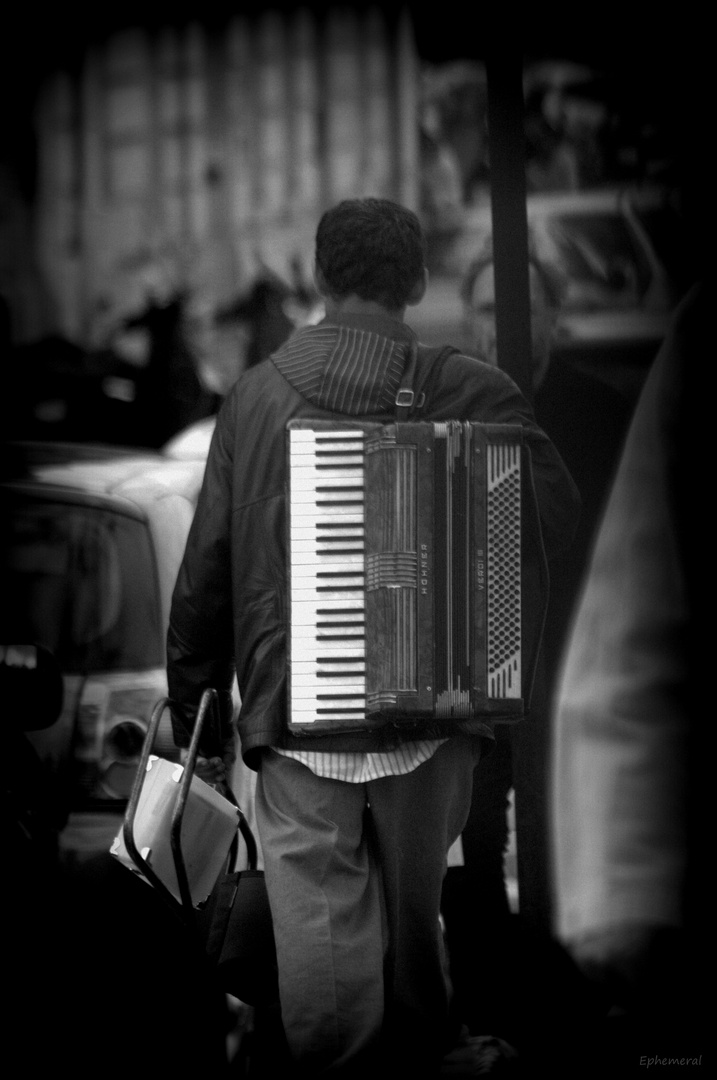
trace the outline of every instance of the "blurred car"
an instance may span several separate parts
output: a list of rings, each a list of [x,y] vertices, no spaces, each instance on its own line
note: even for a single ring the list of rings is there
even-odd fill
[[[216,416],[211,416],[187,426],[166,442],[162,449],[164,455],[175,460],[186,461],[206,460],[211,440],[216,424]]]
[[[49,767],[56,798],[69,814],[60,849],[80,857],[84,844],[95,850],[116,832],[132,786],[142,744],[154,704],[166,694],[165,639],[171,596],[203,474],[203,462],[170,460],[158,453],[109,447],[42,442],[9,444],[5,449],[0,487],[2,551],[0,637],[4,643],[33,644],[49,650],[59,664],[65,686],[59,719],[48,729],[26,734]],[[155,747],[162,756],[178,760],[167,713]]]
[[[679,216],[669,193],[658,188],[610,187],[587,191],[530,194],[526,200],[530,241],[537,255],[560,271],[565,281],[565,293],[558,321],[555,353],[589,367],[608,379],[632,367],[638,379],[654,357],[668,327],[670,315],[690,280]],[[432,295],[429,289],[425,305],[435,296],[437,306],[459,286],[472,263],[490,241],[493,227],[489,202],[467,210],[463,228],[446,255]],[[474,350],[468,315],[465,311],[455,344],[469,351]],[[451,298],[454,316],[456,300]]]

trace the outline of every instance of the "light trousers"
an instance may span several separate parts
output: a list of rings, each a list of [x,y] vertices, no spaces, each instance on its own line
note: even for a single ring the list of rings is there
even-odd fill
[[[445,1045],[448,1002],[445,959],[439,914],[447,851],[465,826],[470,808],[473,772],[480,756],[480,739],[451,738],[427,761],[408,774],[355,784],[320,777],[296,761],[268,750],[261,763],[256,789],[256,814],[276,939],[282,1019],[289,1046],[302,1076],[367,1077],[374,1068],[399,1065],[410,1077],[438,1076]]]

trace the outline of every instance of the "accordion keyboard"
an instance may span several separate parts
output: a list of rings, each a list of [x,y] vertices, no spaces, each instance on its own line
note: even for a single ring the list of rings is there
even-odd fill
[[[517,717],[522,711],[521,520],[522,430],[517,426],[454,422],[385,424],[291,421],[287,431],[289,594],[289,728],[293,731],[347,731],[424,718],[443,722],[485,715]]]
[[[303,428],[289,430],[290,500],[289,504],[290,538],[292,723],[313,722],[318,718],[352,723],[363,719],[366,707],[365,579],[364,460],[364,433],[361,429],[317,431]]]

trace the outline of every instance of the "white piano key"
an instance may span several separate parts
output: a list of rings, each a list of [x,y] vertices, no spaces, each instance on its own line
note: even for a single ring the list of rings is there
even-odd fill
[[[316,468],[318,463],[314,461],[299,465],[291,464],[291,483],[293,488],[301,488],[301,483],[310,480],[318,482],[358,478],[363,480],[364,470],[360,461],[353,464],[336,462],[332,460],[331,467]]]
[[[318,451],[334,451],[338,453],[364,453],[364,440],[359,432],[346,432],[342,437],[320,438],[291,439],[289,446],[289,455],[314,454]]]
[[[352,530],[365,534],[365,509],[362,494],[355,491],[338,491],[330,489],[319,494],[312,504],[295,502],[289,504],[290,516],[290,533],[292,527],[307,528],[313,524],[317,531],[320,530],[330,537]],[[361,520],[353,521],[357,516]]]
[[[343,429],[333,428],[324,430],[318,429],[315,430],[315,436],[317,443],[334,441],[339,442],[344,441],[359,440],[363,442],[365,434],[362,428],[353,429],[347,428]]]
[[[319,713],[315,712],[292,712],[292,723],[302,727],[309,727],[313,724],[318,724],[323,720],[337,720],[358,721],[363,720],[365,712],[357,710],[345,714],[336,712]]]
[[[323,451],[316,453],[296,455],[292,454],[290,458],[291,476],[304,470],[322,474],[331,470],[343,469],[356,471],[364,469],[364,457],[363,452],[348,452],[343,449],[339,452],[329,451]]]
[[[292,661],[316,661],[319,655],[338,658],[348,656],[365,658],[364,639],[333,641],[327,641],[319,639],[309,639],[301,642],[294,640],[291,647],[291,655]]]
[[[362,720],[365,714],[365,705],[351,706],[346,710],[340,704],[316,705],[309,701],[292,703],[292,723],[310,723],[329,718],[333,715],[343,718]]]
[[[296,544],[301,545],[305,543],[309,543],[315,547],[318,541],[316,525],[292,523],[290,529],[291,544],[293,549]],[[344,530],[336,530],[339,534]]]
[[[322,473],[330,469],[359,469],[363,471],[364,465],[364,452],[348,453],[343,450],[339,451],[322,451],[313,456],[312,463],[317,472]],[[292,458],[292,464],[296,459]],[[306,461],[306,466],[310,463]]]
[[[347,478],[364,478],[363,462],[336,459],[332,457],[324,461],[317,460],[302,462],[298,465],[291,461],[290,466],[290,482],[295,486],[308,480],[316,479],[316,481]]]
[[[291,589],[291,597],[292,605],[298,602],[315,600],[316,596],[316,591],[304,588]],[[330,597],[326,596],[326,600],[330,599],[346,601],[358,599],[359,591],[355,589],[341,589],[337,590],[332,590]],[[363,595],[363,589],[359,595]],[[323,598],[319,597],[320,601]]]
[[[295,615],[303,617],[309,616],[315,619],[341,619],[359,621],[363,619],[365,604],[363,593],[359,596],[352,596],[348,601],[329,597],[318,597],[314,594],[298,602],[294,610]]]
[[[337,574],[347,575],[355,578],[364,575],[364,559],[362,553],[342,554],[335,554],[331,556],[319,556],[315,553],[307,552],[297,553],[291,563],[290,568],[292,578],[318,577],[322,575]]]
[[[305,428],[289,428],[289,439],[291,444],[296,444],[304,442],[315,441],[315,432],[313,429]]]
[[[339,428],[297,427],[293,426],[289,428],[289,434],[292,439],[296,441],[305,441],[310,440],[319,441],[327,439],[363,438],[364,434],[363,429]]]
[[[313,546],[318,555],[327,556],[334,552],[348,551],[353,554],[364,552],[366,547],[366,537],[352,530],[348,531],[342,531],[334,534],[330,537],[322,537],[315,542]],[[298,544],[305,541],[297,541]]]
[[[329,697],[323,696],[315,698],[315,711],[331,709],[336,711],[340,710],[345,711],[365,711],[366,707],[366,695],[360,697]],[[299,699],[301,707],[306,707],[310,699]]]
[[[321,430],[312,428],[290,428],[289,433],[289,441],[291,446],[312,445],[322,444],[327,442],[340,444],[350,442],[359,442],[363,444],[365,435],[363,430],[350,428]]]
[[[333,505],[330,515],[326,513],[326,507],[309,507],[305,504],[297,504],[290,508],[290,514],[292,514],[292,527],[305,528],[316,525],[316,517],[320,518],[319,528],[326,528],[327,521],[332,521],[335,527],[346,525],[356,525],[356,517],[362,517],[360,504],[358,508],[355,501],[344,505],[337,503]]]

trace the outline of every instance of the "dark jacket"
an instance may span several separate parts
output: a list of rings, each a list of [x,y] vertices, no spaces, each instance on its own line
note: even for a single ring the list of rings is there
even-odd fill
[[[434,724],[397,733],[393,728],[352,736],[290,736],[286,724],[286,667],[287,603],[285,485],[285,428],[290,418],[394,420],[393,402],[415,336],[407,325],[385,317],[346,316],[338,323],[325,322],[296,332],[269,360],[243,373],[222,406],[210,449],[203,487],[174,592],[168,636],[168,677],[170,697],[182,706],[174,711],[175,740],[185,746],[202,689],[212,685],[221,692],[227,710],[235,667],[242,704],[238,721],[242,752],[249,767],[257,767],[255,752],[266,745],[310,749],[377,750],[396,740],[448,733]],[[547,554],[570,543],[577,523],[579,500],[577,490],[556,450],[536,424],[528,402],[505,372],[453,351],[426,385],[426,401],[418,419],[522,424],[530,451],[534,485]],[[482,722],[467,720],[451,727],[451,733],[486,734]],[[205,753],[218,752],[218,743],[207,740],[203,746]],[[419,350],[422,365],[431,359],[430,351]]]

